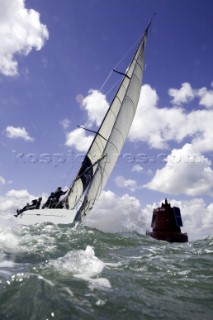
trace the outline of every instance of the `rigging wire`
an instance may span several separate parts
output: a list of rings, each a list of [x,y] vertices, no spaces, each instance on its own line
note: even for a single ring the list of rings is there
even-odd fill
[[[99,92],[100,90],[101,92],[105,85],[106,84],[113,73],[113,70],[116,69],[127,56],[135,47],[137,44],[138,46],[138,44],[141,39],[141,34],[133,44],[121,58],[116,64],[112,70],[110,72],[104,81],[102,85],[99,90]],[[149,22],[149,26],[151,25],[152,21],[156,15],[158,13],[154,12]],[[110,90],[108,92],[112,90],[110,88]],[[115,86],[114,84],[113,87]]]
[[[100,92],[102,92],[104,87],[105,87],[114,72],[113,72],[123,61],[138,44],[141,38],[141,36],[139,36],[135,42],[131,46],[121,58],[115,65],[109,73],[105,79],[101,86],[98,90]],[[120,81],[120,77],[118,80],[116,80],[104,95],[107,97]],[[86,119],[86,115],[85,114],[81,117],[80,122],[85,120]]]
[[[138,43],[140,39],[140,37],[138,37],[136,41],[134,43],[121,58],[115,65],[110,72],[104,81],[102,85],[99,90],[100,91],[102,91],[104,87],[112,75],[113,74],[113,70],[116,69],[127,56],[134,48]],[[114,86],[108,91],[109,93],[116,84],[112,85]]]

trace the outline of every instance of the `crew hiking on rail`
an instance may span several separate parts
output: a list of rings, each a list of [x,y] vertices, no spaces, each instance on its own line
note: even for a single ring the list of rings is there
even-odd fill
[[[67,192],[68,191],[63,191],[61,187],[58,187],[55,192],[52,192],[45,203],[42,205],[42,209],[47,208],[61,208],[63,207],[61,203],[60,202],[60,198],[61,196],[66,194]],[[23,212],[28,210],[39,209],[41,204],[42,199],[40,196],[40,198],[32,200],[32,202],[30,205],[29,203],[21,209],[16,211],[17,213],[18,214],[14,215],[16,217],[22,213]]]
[[[42,199],[40,196],[40,198],[32,200],[32,203],[31,204],[27,203],[28,204],[21,209],[16,211],[17,213],[18,214],[14,215],[16,217],[22,213],[23,212],[29,210],[38,209],[40,208],[40,204],[41,204]]]

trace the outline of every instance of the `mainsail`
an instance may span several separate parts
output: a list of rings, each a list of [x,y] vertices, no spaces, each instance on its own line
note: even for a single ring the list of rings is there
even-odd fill
[[[122,148],[129,132],[136,110],[138,104],[142,81],[144,65],[144,53],[148,32],[151,22],[150,22],[145,32],[126,72],[123,76],[121,83],[96,135],[82,163],[82,165],[65,199],[67,208],[72,209],[78,204],[83,195],[83,200],[76,214],[75,221],[80,221],[93,206],[96,200],[99,196],[105,185],[115,165]]]

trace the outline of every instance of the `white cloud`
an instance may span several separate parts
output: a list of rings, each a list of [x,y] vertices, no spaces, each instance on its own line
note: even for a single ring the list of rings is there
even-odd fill
[[[6,132],[6,136],[9,138],[15,139],[18,138],[24,139],[26,141],[34,141],[34,138],[30,137],[25,128],[23,126],[22,128],[18,127],[8,126],[5,131]]]
[[[85,127],[91,127],[94,123],[98,126],[100,125],[104,116],[105,115],[109,105],[107,101],[106,100],[106,96],[96,90],[90,90],[88,96],[85,97],[81,102],[81,107],[83,107],[87,112],[88,119],[86,125],[85,123]],[[74,147],[79,151],[86,152],[88,149],[94,137],[94,135],[89,135],[87,136],[84,129],[82,128],[77,128],[67,134],[66,139],[65,145],[69,146]]]
[[[68,129],[68,128],[70,124],[70,123],[69,119],[66,118],[62,120],[61,119],[60,124],[64,130]]]
[[[77,94],[76,97],[76,102],[80,104],[81,107],[82,104],[82,100],[83,102],[84,96],[81,94]]]
[[[180,149],[174,149],[171,153],[167,158],[167,162],[164,168],[157,170],[152,180],[144,186],[150,189],[166,193],[167,194],[186,194],[191,196],[195,196],[205,194],[213,194],[213,172],[211,168],[211,162],[201,154],[196,152],[191,144],[186,144]]]
[[[6,182],[4,178],[0,176],[0,184],[5,184]]]
[[[138,172],[138,173],[142,171],[143,170],[143,166],[142,168],[139,164],[135,164],[137,165],[134,165],[131,171],[134,172]]]
[[[149,85],[142,86],[140,99],[137,112],[129,135],[130,141],[145,141],[153,148],[165,148],[170,141],[181,142],[186,138],[192,139],[190,144],[185,144],[182,148],[173,150],[169,156],[165,167],[156,171],[154,178],[146,185],[147,188],[171,194],[185,194],[195,196],[207,193],[212,195],[213,179],[213,172],[211,168],[211,162],[202,154],[208,152],[213,151],[213,132],[212,128],[213,118],[213,110],[194,110],[187,113],[184,109],[179,107],[165,108],[157,108],[157,103],[158,99],[156,91],[152,89]],[[176,96],[182,102],[198,95],[199,90],[194,90],[189,86],[182,85],[182,94]],[[187,163],[187,158],[195,156],[195,163]],[[179,156],[182,162],[175,163]],[[183,88],[187,89],[184,92]]]
[[[212,127],[213,119],[213,110],[195,110],[187,113],[184,109],[179,107],[165,108],[158,108],[157,105],[158,97],[156,91],[148,85],[143,85],[142,88],[139,102],[135,117],[129,134],[130,141],[143,141],[148,143],[153,148],[162,149],[168,147],[168,142],[175,141],[179,143],[189,136],[192,140],[192,142],[196,147],[198,152],[205,152],[213,150],[213,143],[212,145],[213,133]]]
[[[1,0],[0,7],[0,44],[1,42],[0,51],[0,73],[1,73],[7,76],[13,76],[17,74],[18,64],[15,59],[15,55],[17,54],[28,55],[32,49],[40,50],[44,44],[44,42],[49,38],[47,27],[40,22],[40,16],[38,12],[32,9],[26,9],[24,0]]]
[[[139,200],[126,194],[120,197],[116,196],[113,192],[109,191],[103,191],[100,197],[97,201],[92,211],[88,215],[87,219],[85,220],[85,224],[90,227],[99,229],[105,232],[138,231],[144,230],[144,219],[141,208]]]
[[[180,108],[165,108],[157,109],[157,103],[158,99],[157,92],[149,85],[145,84],[142,87],[138,106],[135,117],[132,124],[130,131],[129,136],[130,141],[142,141],[146,142],[153,148],[163,149],[163,148],[167,147],[167,141],[179,139],[178,134],[185,119],[184,111]]]
[[[213,106],[213,90],[209,90],[205,87],[202,88],[197,91],[197,95],[200,97],[200,101],[199,104],[205,106],[207,108],[212,108]]]
[[[199,110],[197,111],[191,112],[188,117],[186,124],[186,127],[183,129],[189,131],[194,132],[193,138],[191,142],[196,152],[202,152],[200,153],[208,152],[213,150],[213,132],[212,128],[213,118],[213,110]]]
[[[0,196],[0,213],[1,211],[3,215],[6,215],[6,213],[10,213],[14,214],[16,211],[16,209],[20,208],[26,204],[26,203],[31,201],[33,197],[33,196],[29,194],[27,190],[17,190],[11,189],[13,190],[8,191],[5,196]]]
[[[100,125],[107,110],[109,106],[109,105],[106,99],[106,96],[104,95],[100,92],[96,90],[90,90],[89,93],[89,95],[85,97],[82,101],[82,105],[88,113],[88,117],[89,123],[90,125],[94,123],[98,126]]]
[[[85,130],[81,128],[78,128],[74,130],[67,134],[66,141],[66,146],[75,147],[77,151],[85,152],[87,151],[93,139],[93,136],[87,136],[86,137]]]
[[[183,83],[180,89],[177,89],[171,88],[167,91],[172,98],[173,96],[172,103],[176,105],[181,105],[182,103],[186,103],[192,100],[195,96],[196,95],[194,90],[192,88],[190,84],[191,83],[184,82],[186,83]]]
[[[208,205],[205,203],[203,199],[199,198],[195,198],[195,199],[184,201],[174,201],[174,205],[175,205],[181,208],[183,223],[184,227],[184,231],[188,233],[189,237],[189,240],[194,240],[204,238],[213,234],[212,232],[213,224],[213,208],[212,204]]]
[[[127,188],[131,191],[133,192],[134,191],[137,189],[137,182],[134,180],[130,179],[126,179],[122,176],[117,176],[114,180],[116,185],[121,188]]]
[[[29,194],[27,190],[24,189],[18,190],[11,189],[11,190],[7,192],[7,196],[17,199],[28,198]]]
[[[200,98],[199,105],[203,105],[207,108],[209,108],[213,107],[213,90],[209,90],[205,87],[198,89],[192,89],[191,84],[186,82],[182,84],[180,89],[169,88],[168,93],[173,98],[171,102],[176,105],[180,105],[184,103],[190,102],[192,100],[197,97]]]

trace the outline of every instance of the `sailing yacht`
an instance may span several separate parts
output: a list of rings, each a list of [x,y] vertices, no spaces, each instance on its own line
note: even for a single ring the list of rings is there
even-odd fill
[[[137,49],[125,73],[117,72],[122,74],[121,83],[101,124],[93,140],[79,170],[66,195],[61,204],[63,208],[59,209],[37,209],[25,211],[16,218],[19,224],[25,225],[29,225],[38,223],[49,222],[56,224],[69,224],[78,221],[82,221],[90,212],[109,178],[118,158],[129,132],[135,114],[139,99],[142,81],[144,66],[144,54],[148,33],[151,24],[151,20],[145,31]]]

